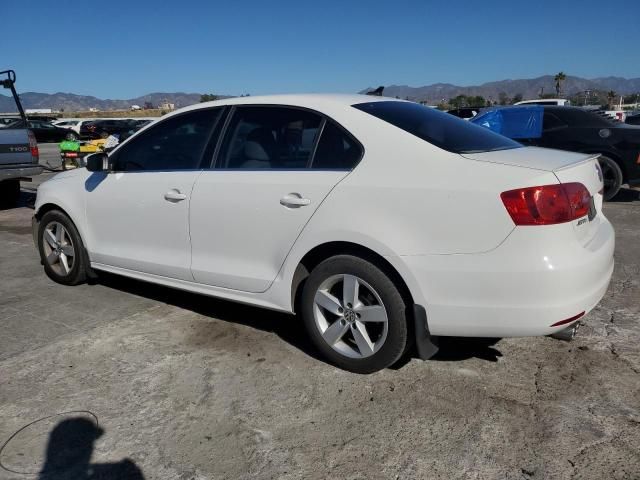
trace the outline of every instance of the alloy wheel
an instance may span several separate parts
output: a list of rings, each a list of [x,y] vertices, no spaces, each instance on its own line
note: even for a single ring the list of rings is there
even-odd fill
[[[389,320],[386,310],[379,294],[366,282],[357,276],[348,274],[332,275],[321,283],[315,295],[313,310],[315,323],[323,339],[332,349],[345,356],[357,359],[366,358],[376,353],[383,345],[387,337]]]
[[[54,272],[61,276],[65,276],[69,275],[74,265],[76,254],[72,240],[66,228],[59,222],[49,222],[43,231],[43,241],[42,243],[45,255],[45,260]]]

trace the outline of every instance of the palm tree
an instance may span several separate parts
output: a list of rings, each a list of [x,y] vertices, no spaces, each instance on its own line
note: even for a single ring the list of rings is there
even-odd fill
[[[559,98],[560,95],[562,82],[566,80],[566,75],[562,71],[557,74],[554,76],[556,93]]]
[[[612,90],[607,93],[607,97],[609,108],[612,108],[613,102],[613,101],[617,95],[615,91]]]

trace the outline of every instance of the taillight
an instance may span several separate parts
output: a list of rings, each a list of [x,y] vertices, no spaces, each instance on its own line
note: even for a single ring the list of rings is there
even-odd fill
[[[28,136],[31,155],[31,156],[37,160],[39,159],[39,151],[37,143],[37,141],[33,132],[29,131],[28,132]]]
[[[530,187],[502,192],[501,198],[509,214],[516,225],[550,225],[568,222],[587,215],[590,207],[590,193],[582,183],[564,183],[566,184],[549,185]]]

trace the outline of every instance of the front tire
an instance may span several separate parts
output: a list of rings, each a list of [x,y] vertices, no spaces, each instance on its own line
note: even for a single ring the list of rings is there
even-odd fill
[[[617,195],[623,182],[623,174],[618,164],[612,159],[606,156],[602,155],[598,158],[603,175],[603,179],[604,187],[603,198],[605,201],[609,201]]]
[[[406,350],[408,334],[405,303],[396,285],[380,268],[361,258],[349,255],[338,255],[324,261],[314,268],[304,285],[301,301],[301,310],[304,323],[313,343],[330,362],[341,368],[357,373],[370,373],[392,366]]]
[[[85,282],[89,268],[88,256],[86,252],[80,236],[75,226],[68,216],[58,210],[53,210],[44,214],[39,224],[38,233],[38,249],[45,272],[49,278],[58,283],[66,285],[77,285]]]

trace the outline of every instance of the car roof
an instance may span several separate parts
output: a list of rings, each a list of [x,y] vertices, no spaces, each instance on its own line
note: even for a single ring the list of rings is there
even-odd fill
[[[406,101],[392,98],[357,94],[313,93],[307,94],[284,94],[257,96],[234,97],[208,102],[197,104],[182,108],[173,112],[168,115],[173,115],[178,113],[210,107],[233,105],[282,105],[302,107],[314,109],[321,111],[328,108],[346,107],[361,103],[385,101],[393,101],[404,102]]]

